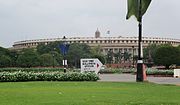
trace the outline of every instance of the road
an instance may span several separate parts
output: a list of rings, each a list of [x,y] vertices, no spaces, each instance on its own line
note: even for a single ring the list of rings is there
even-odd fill
[[[136,82],[136,75],[126,74],[99,74],[100,80],[98,81],[109,82]],[[147,77],[147,79],[150,83],[151,82],[159,84],[171,84],[180,85],[180,78],[166,77]]]

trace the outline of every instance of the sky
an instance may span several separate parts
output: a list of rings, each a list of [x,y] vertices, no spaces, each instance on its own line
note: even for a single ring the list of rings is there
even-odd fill
[[[0,0],[0,46],[8,48],[8,47],[12,47],[13,43],[17,41],[33,39],[56,38],[62,38],[63,36],[70,37],[94,37],[94,34],[98,27],[102,37],[106,37],[111,36],[115,37],[122,36],[138,36],[138,24],[135,18],[133,17],[126,21],[127,5],[127,0]],[[143,36],[150,37],[159,37],[180,39],[180,6],[180,0],[152,0],[152,2],[146,13],[143,17]],[[110,34],[108,35],[105,33],[110,29]]]

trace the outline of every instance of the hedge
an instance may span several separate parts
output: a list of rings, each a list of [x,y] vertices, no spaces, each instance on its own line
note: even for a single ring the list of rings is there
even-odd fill
[[[146,71],[146,74],[149,75],[174,75],[174,71],[172,70],[163,70],[151,69],[149,67]]]
[[[135,73],[136,71],[136,69],[132,68],[126,69],[128,68],[117,68],[115,69],[102,69],[98,72],[102,74],[106,73],[104,74],[109,73],[119,73],[117,74],[126,73]]]
[[[52,72],[56,71],[63,72],[64,71],[63,68],[0,68],[0,72],[16,72],[20,71],[25,72],[45,72],[49,71]]]
[[[122,69],[124,68],[120,68],[116,69],[104,69],[99,71],[101,72],[98,72],[103,74],[104,73],[120,73],[118,74],[125,73],[129,73],[136,74],[136,70],[137,72],[136,68]],[[161,70],[149,68],[146,68],[146,74],[149,75],[174,75],[174,71],[172,70]]]
[[[38,72],[40,73],[34,72],[25,72],[20,71],[16,72],[0,72],[0,81],[3,82],[14,82],[31,81],[95,81],[99,80],[98,74],[97,76],[95,73],[81,73],[71,72],[67,73],[57,72]]]

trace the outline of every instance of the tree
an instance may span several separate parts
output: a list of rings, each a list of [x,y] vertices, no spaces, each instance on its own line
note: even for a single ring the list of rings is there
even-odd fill
[[[18,57],[19,53],[18,55],[18,51],[12,50],[11,50],[9,55],[11,59],[11,66],[16,67],[17,65],[16,66],[16,61]]]
[[[147,61],[147,65],[152,65],[154,61],[155,57],[155,54],[157,50],[161,45],[151,44],[147,46],[148,47],[143,50],[143,56],[146,63]]]
[[[105,57],[101,52],[101,46],[97,45],[99,46],[94,47],[91,49],[90,50],[92,57],[93,58],[98,58],[100,60],[102,64],[105,64],[105,60],[106,62]]]
[[[5,55],[1,55],[0,58],[0,67],[9,67],[11,64],[11,58],[10,57]]]
[[[79,69],[80,65],[80,59],[83,58],[90,58],[91,56],[91,52],[90,51],[91,49],[88,45],[84,44],[76,43],[74,43],[70,45],[69,50],[66,56],[68,61],[69,66],[78,67]]]
[[[53,42],[46,45],[44,44],[39,44],[36,49],[37,49],[37,51],[40,55],[43,54],[50,53],[52,51],[60,52],[59,51],[58,45],[62,43],[62,42],[55,41],[57,42]]]
[[[156,52],[155,54],[155,58],[154,60],[155,64],[159,65],[163,65],[167,68],[165,69],[169,69],[169,66],[173,64],[179,64],[180,60],[180,52],[178,48],[176,47],[174,47],[170,45],[164,45],[160,47],[159,47]]]
[[[94,46],[91,50],[91,53],[94,55],[96,55],[99,54],[97,55],[101,54],[101,46],[99,45],[95,47]]]
[[[115,63],[121,63],[121,58],[122,60],[123,56],[120,51],[114,54],[115,59]]]
[[[101,54],[95,54],[97,55],[93,55],[92,58],[97,58],[102,62],[100,63],[105,64],[105,56]]]
[[[124,62],[129,60],[130,62],[131,54],[126,51],[124,53]]]
[[[51,55],[53,55],[55,60],[57,63],[57,65],[61,65],[62,67],[63,62],[62,64],[63,58],[63,56],[59,53],[57,51],[53,51],[52,50]]]
[[[55,58],[52,58],[54,57],[50,54],[49,53],[45,54],[42,54],[39,59],[40,59],[40,65],[43,66],[47,67],[50,66],[57,66],[58,64]]]
[[[0,55],[9,55],[9,50],[5,48],[1,47],[0,48]]]
[[[16,63],[17,61],[18,66],[23,67],[30,67],[39,66],[40,65],[39,62],[39,58],[37,52],[33,49],[24,49],[18,57]]]
[[[114,54],[112,50],[109,50],[106,56],[106,59],[108,64],[112,64],[113,62],[113,60]]]

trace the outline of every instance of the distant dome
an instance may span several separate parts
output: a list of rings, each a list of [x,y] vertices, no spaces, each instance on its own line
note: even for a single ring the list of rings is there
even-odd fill
[[[100,31],[97,29],[95,33],[95,38],[99,38],[100,36]]]

